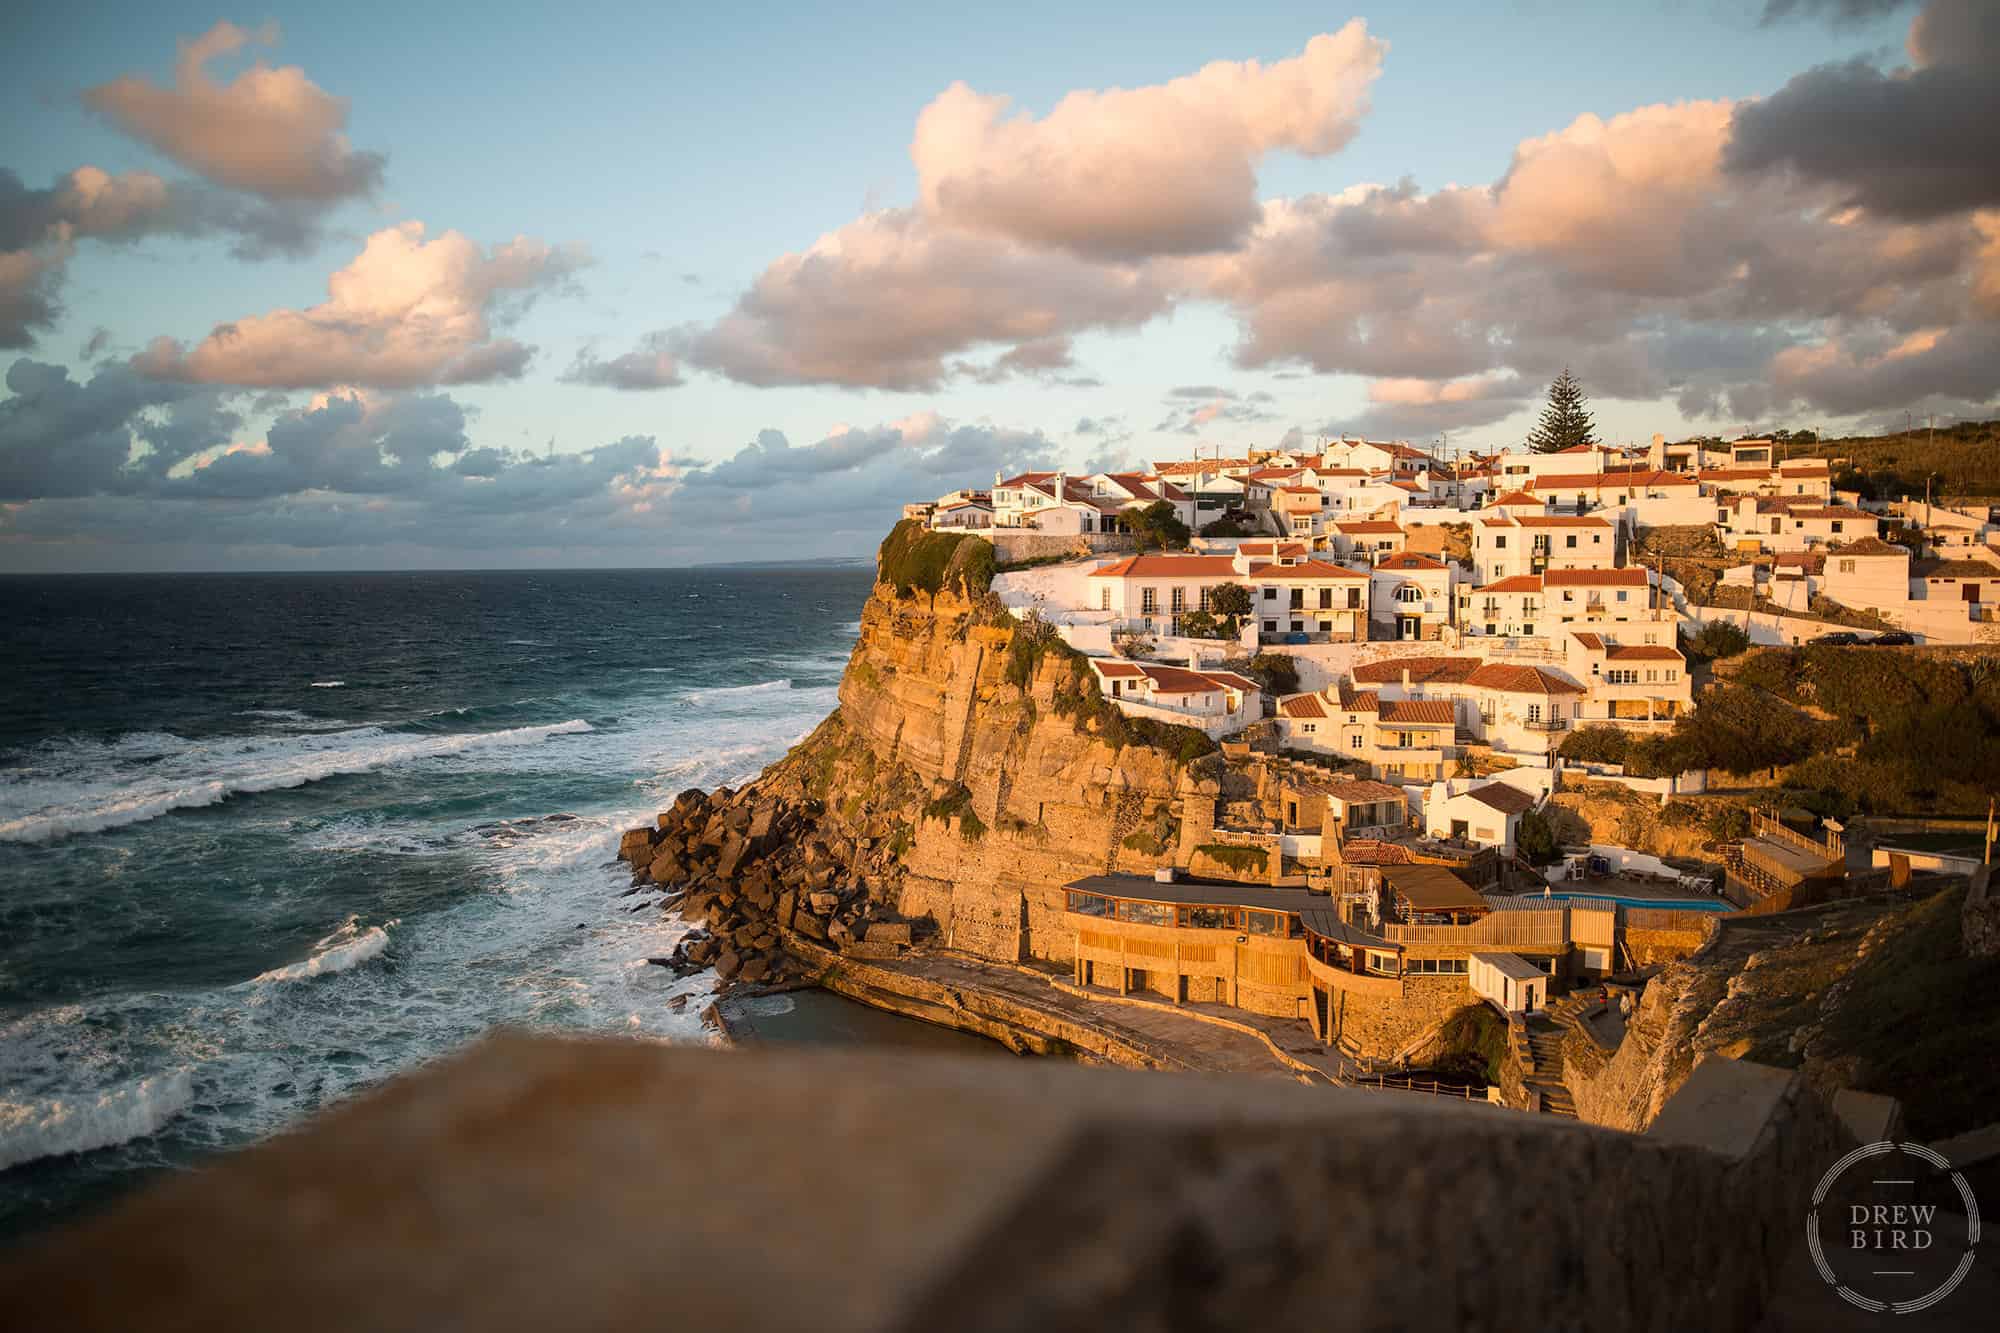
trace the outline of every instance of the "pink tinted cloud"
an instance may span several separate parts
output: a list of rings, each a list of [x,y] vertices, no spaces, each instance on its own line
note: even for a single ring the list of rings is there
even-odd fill
[[[345,135],[348,102],[317,87],[298,66],[271,67],[259,61],[224,85],[207,72],[209,63],[255,42],[267,45],[277,40],[274,27],[253,32],[223,21],[198,38],[180,41],[172,88],[162,87],[133,74],[86,90],[83,100],[125,132],[216,183],[276,199],[326,201],[366,193],[378,186],[384,163],[380,155],[352,150]]]
[[[1170,82],[1133,89],[1085,90],[1068,93],[1044,118],[1009,113],[1012,101],[955,83],[922,110],[911,147],[924,211],[941,222],[1086,255],[1121,259],[1219,249],[1238,240],[1257,218],[1255,166],[1269,152],[1286,149],[1317,158],[1346,146],[1368,108],[1368,90],[1379,73],[1387,43],[1370,36],[1358,18],[1334,33],[1315,36],[1300,54],[1274,63],[1218,61]]]
[[[523,236],[488,251],[454,230],[425,241],[423,223],[411,221],[372,234],[360,255],[329,278],[329,300],[304,310],[281,309],[220,325],[191,350],[168,338],[156,339],[135,361],[135,367],[155,376],[260,387],[296,388],[340,384],[388,387],[462,383],[519,376],[533,349],[493,333],[496,321],[586,263],[582,253]]]

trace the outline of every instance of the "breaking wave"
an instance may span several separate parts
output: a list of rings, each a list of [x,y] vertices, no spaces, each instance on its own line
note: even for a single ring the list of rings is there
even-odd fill
[[[388,948],[389,938],[386,926],[358,927],[358,918],[351,916],[338,930],[315,943],[311,956],[305,960],[267,971],[254,978],[257,984],[292,982],[344,971],[381,955]],[[400,924],[392,919],[387,926]]]
[[[347,683],[342,680],[330,680],[326,681],[318,681],[310,682],[310,688],[337,688],[342,687]]]
[[[18,1101],[0,1097],[0,1170],[49,1156],[80,1153],[127,1142],[153,1134],[188,1107],[193,1097],[191,1072],[179,1068],[89,1094],[63,1095]]]
[[[742,686],[705,689],[691,692],[685,696],[685,702],[691,706],[697,706],[711,702],[744,696],[791,690],[793,684],[788,677]]]
[[[495,731],[399,738],[374,727],[312,736],[219,738],[198,743],[158,736],[178,747],[142,768],[105,770],[101,764],[89,765],[82,780],[31,781],[0,792],[0,816],[0,832],[0,841],[41,842],[147,821],[176,810],[212,806],[233,795],[293,788],[334,776],[370,772],[397,764],[493,747],[540,743],[554,736],[592,731],[587,721],[575,720]],[[120,755],[121,745],[95,746],[99,757]]]

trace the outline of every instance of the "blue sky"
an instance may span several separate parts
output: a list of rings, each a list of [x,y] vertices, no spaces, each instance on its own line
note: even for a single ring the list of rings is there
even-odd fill
[[[310,202],[311,240],[250,260],[237,223],[58,232],[46,197],[22,195],[13,243],[41,301],[0,356],[68,372],[12,381],[0,420],[0,568],[681,562],[754,539],[806,554],[866,550],[908,485],[957,485],[946,464],[1184,456],[1197,439],[1234,448],[1338,428],[1497,448],[1518,441],[1551,369],[1577,360],[1609,438],[1981,410],[1997,387],[1976,368],[1994,313],[1985,301],[1989,167],[1941,163],[1935,205],[1862,204],[1874,186],[1776,114],[1811,111],[1816,66],[1957,116],[1980,94],[1946,83],[1966,58],[1909,53],[1917,5],[1871,0],[1764,5],[1711,0],[1627,6],[1524,0],[1519,3],[1407,5],[1373,15],[1312,78],[1348,78],[1364,102],[1245,150],[1264,224],[1186,246],[1152,237],[1107,256],[1075,231],[1050,242],[1023,182],[948,215],[926,197],[911,147],[919,116],[957,80],[1038,122],[1074,90],[1156,88],[1215,61],[1291,61],[1350,15],[1302,6],[1093,9],[1027,3],[989,12],[906,6],[674,8],[577,4],[515,15],[462,6],[304,6],[231,13],[173,3],[119,8],[31,5],[0,58],[6,168],[26,191],[48,191],[80,168],[147,175],[219,206],[301,205],[298,190],[189,147],[148,142],[147,115],[85,96],[130,75],[170,89],[177,47],[229,21],[259,33],[203,66],[219,85],[261,60],[344,102],[346,147],[384,159],[366,186]],[[528,237],[498,295],[464,296],[485,326],[461,348],[505,369],[307,367],[276,373],[210,338],[215,327],[316,306],[372,235],[415,220],[428,242],[455,230],[479,253]],[[1101,154],[1047,189],[1074,200],[1128,144],[1143,176],[1150,146],[1100,104],[1039,141],[1009,140],[963,113],[931,171],[945,189],[1015,170],[1008,154],[1101,135]],[[1359,185],[1408,183],[1423,216],[1453,216],[1450,267],[1430,245],[1347,252],[1298,233],[1326,269],[1259,277],[1282,239],[1273,202],[1326,198],[1312,225],[1416,227]],[[895,253],[931,246],[895,302],[866,271],[770,285],[788,257],[884,209],[911,219]],[[998,278],[888,368],[838,344],[918,323],[928,292],[991,260]],[[548,466],[500,483],[506,458],[447,495],[440,474],[475,450],[549,450],[579,467],[536,504]],[[643,391],[563,379],[581,352],[606,362],[644,345],[672,369]],[[1675,236],[1636,231],[1563,183],[1601,170],[1617,210],[1712,218]],[[1844,282],[1793,268],[1812,226],[1856,249],[1825,248],[1855,288],[1841,303],[1808,296]],[[512,485],[512,530],[425,539]],[[174,471],[141,485],[131,471],[172,417],[185,427]],[[1240,113],[1210,97],[1181,133],[1217,126],[1219,165],[1234,167]],[[1012,282],[1048,282],[1045,316],[1025,335],[1001,299]],[[1501,191],[1524,143],[1568,131],[1560,151]],[[320,472],[328,459],[401,448],[400,468]],[[121,429],[133,444],[90,435],[109,472],[77,467],[77,433]],[[1580,116],[1621,117],[1649,107],[1659,123],[1576,134]],[[1414,291],[1443,297],[1404,330],[1387,308]],[[1038,369],[1003,376],[993,359],[1026,341]],[[789,469],[748,484],[773,442],[782,433]],[[231,448],[241,477],[184,485]],[[1934,32],[1979,0],[1932,0]],[[421,417],[433,432],[388,445],[393,423]],[[1798,230],[1755,232],[1773,204]],[[743,486],[714,485],[715,466],[734,458]],[[97,398],[138,404],[107,427]],[[745,301],[762,276],[784,309]],[[1356,331],[1337,346],[1314,330],[1344,321]],[[1308,157],[1301,132],[1344,146]],[[1701,251],[1726,234],[1734,267]],[[1107,197],[1093,218],[1145,205]]]

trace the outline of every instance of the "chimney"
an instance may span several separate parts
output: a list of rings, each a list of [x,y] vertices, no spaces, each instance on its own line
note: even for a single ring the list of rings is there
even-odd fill
[[[1156,866],[1154,873],[1155,882],[1164,884],[1176,882],[1176,869],[1173,865]]]
[[[1404,666],[1401,672],[1401,681],[1403,693],[1406,698],[1410,696],[1411,682],[1411,678],[1409,668]]]

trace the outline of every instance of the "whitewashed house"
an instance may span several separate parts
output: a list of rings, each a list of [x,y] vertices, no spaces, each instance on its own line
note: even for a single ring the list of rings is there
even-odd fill
[[[1232,672],[1191,670],[1180,667],[1096,657],[1088,659],[1104,697],[1126,715],[1192,727],[1215,739],[1232,733],[1262,719],[1262,696],[1257,682]]]

